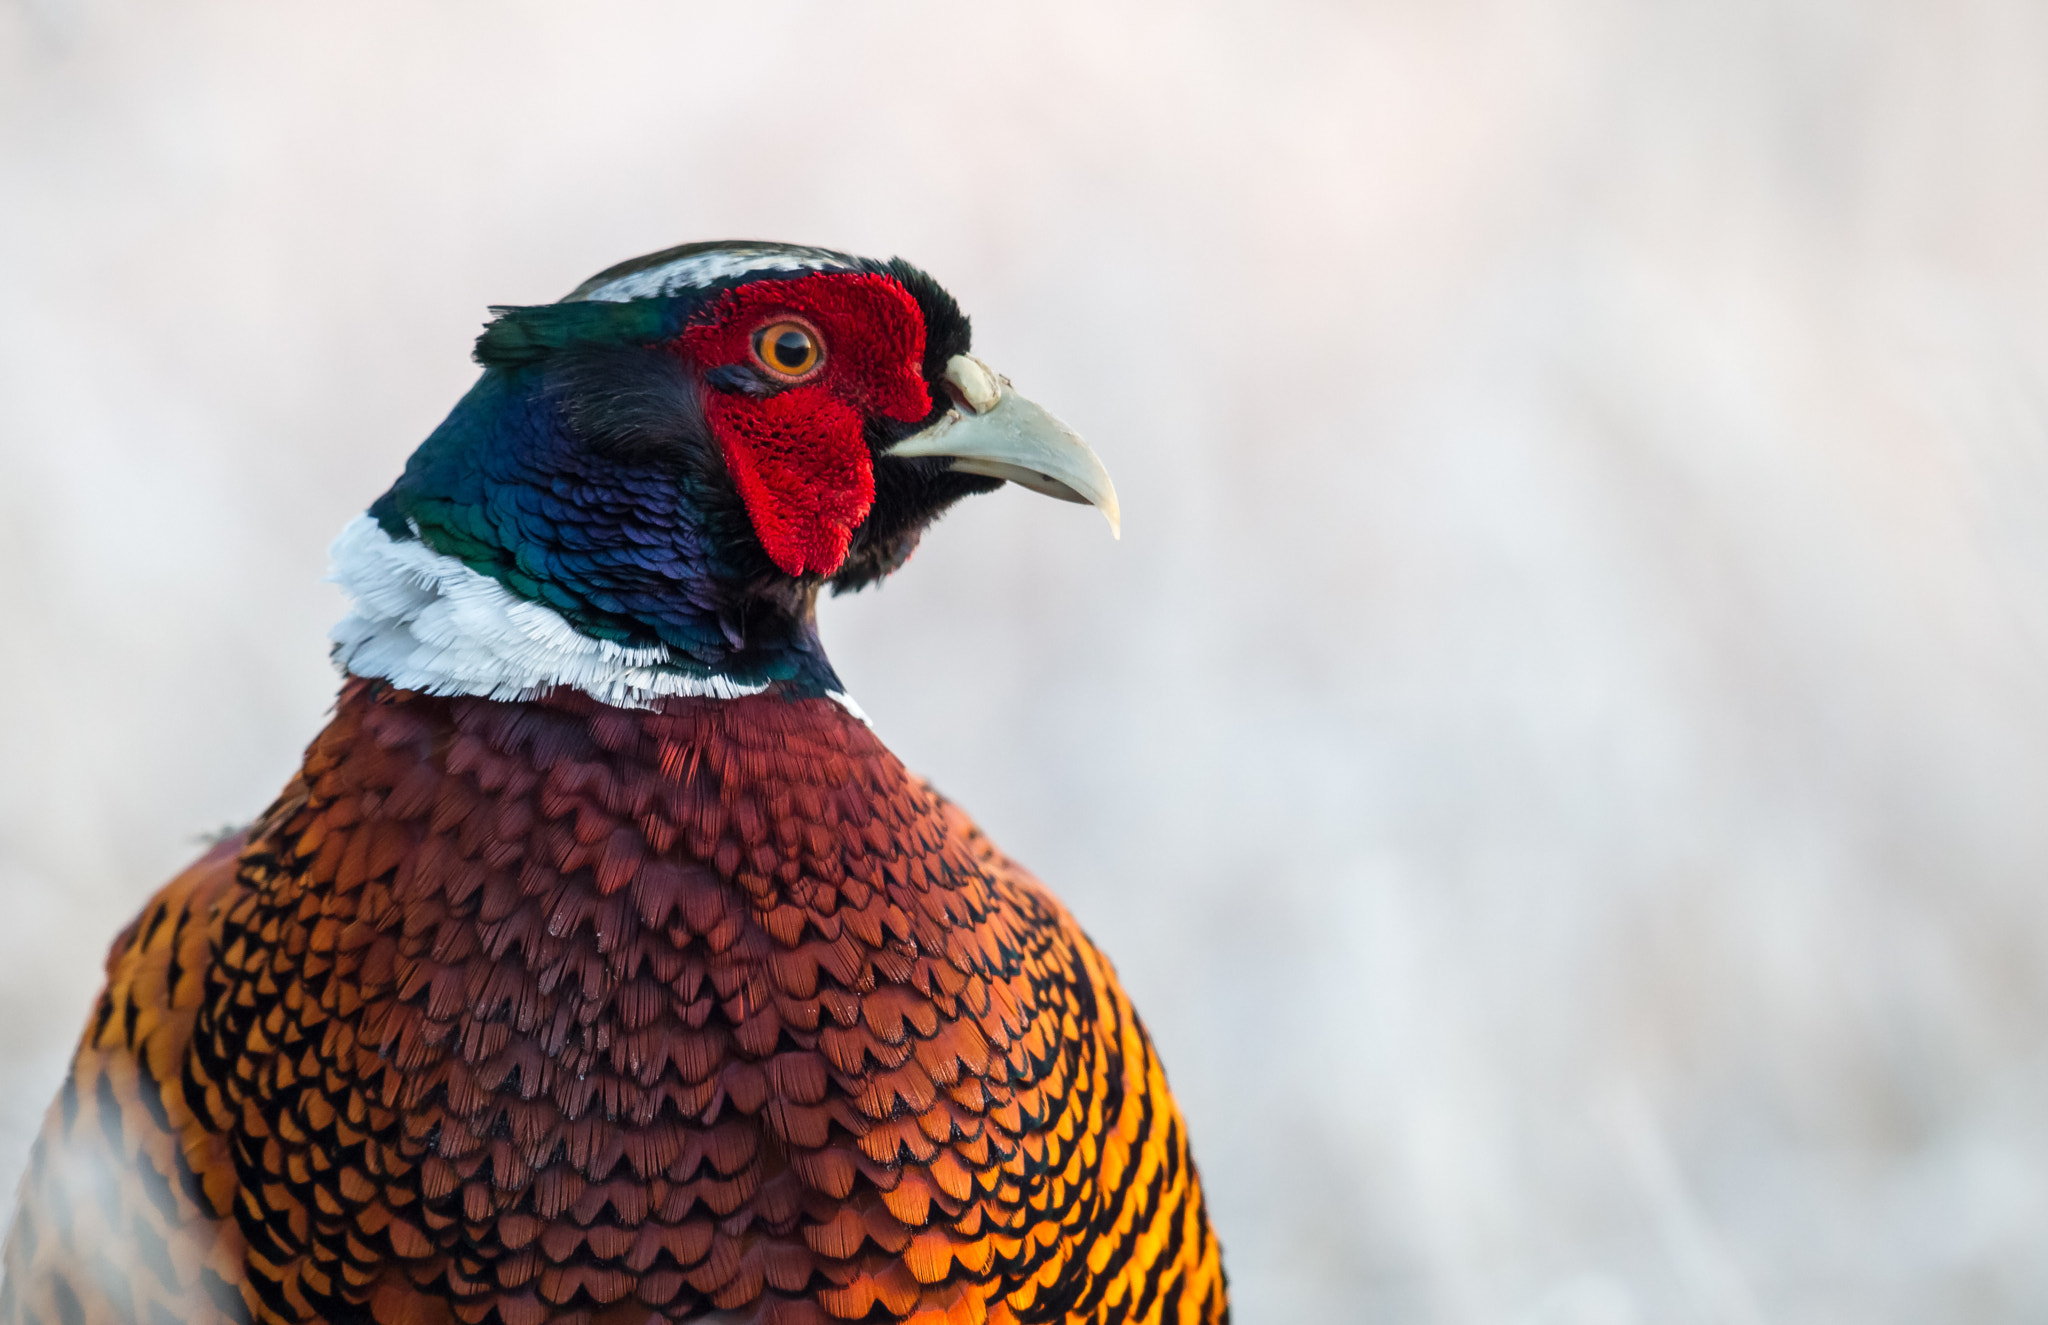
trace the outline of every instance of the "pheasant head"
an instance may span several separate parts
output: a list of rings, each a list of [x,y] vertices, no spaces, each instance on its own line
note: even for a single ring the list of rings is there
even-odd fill
[[[958,499],[1012,482],[1067,500],[1093,503],[1117,526],[1116,494],[1101,463],[1079,438],[971,354],[970,322],[935,280],[901,259],[882,262],[810,247],[718,241],[667,250],[604,270],[556,304],[499,309],[475,348],[484,375],[410,459],[403,475],[336,544],[337,577],[358,598],[357,612],[336,629],[338,658],[349,671],[430,692],[524,698],[567,683],[615,703],[642,703],[664,694],[747,693],[775,684],[799,694],[838,691],[816,637],[813,608],[819,588],[857,589],[902,565],[926,527]]]

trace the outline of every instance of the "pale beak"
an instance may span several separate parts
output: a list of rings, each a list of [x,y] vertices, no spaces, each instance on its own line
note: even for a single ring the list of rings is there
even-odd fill
[[[1119,507],[1112,482],[1100,459],[1076,433],[1034,402],[1017,394],[1008,382],[971,355],[957,355],[949,361],[944,375],[955,405],[929,427],[889,448],[884,454],[896,457],[947,457],[955,471],[1000,478],[1065,501],[1095,505],[1109,521],[1114,537],[1120,537]]]

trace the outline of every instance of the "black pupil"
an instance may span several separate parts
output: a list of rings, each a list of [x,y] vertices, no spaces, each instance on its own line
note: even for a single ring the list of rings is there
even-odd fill
[[[786,369],[796,370],[806,366],[810,357],[810,340],[806,334],[793,328],[782,332],[774,337],[771,348],[771,357],[777,365]]]

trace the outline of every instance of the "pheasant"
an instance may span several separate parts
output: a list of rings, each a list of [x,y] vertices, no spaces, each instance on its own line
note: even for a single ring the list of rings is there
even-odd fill
[[[959,499],[1013,483],[1119,515],[1109,476],[1085,443],[971,354],[969,320],[918,267],[779,243],[723,242],[680,246],[607,269],[553,305],[497,308],[475,346],[483,375],[333,548],[334,576],[353,601],[332,639],[343,682],[331,719],[273,805],[162,888],[111,946],[105,988],[34,1150],[5,1254],[0,1320],[18,1325],[347,1322],[351,1325],[653,1325],[657,1322],[1227,1322],[1226,1281],[1181,1117],[1148,1037],[1110,966],[1058,901],[880,743],[825,658],[815,622],[817,593],[872,585],[905,562],[926,526]]]

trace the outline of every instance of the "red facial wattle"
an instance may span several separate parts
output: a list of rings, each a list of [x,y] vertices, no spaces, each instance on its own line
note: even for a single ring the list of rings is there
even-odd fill
[[[820,273],[794,279],[756,281],[730,291],[707,310],[706,320],[685,330],[681,347],[701,370],[754,363],[754,333],[783,317],[797,316],[818,330],[824,361],[811,375],[766,395],[707,389],[705,413],[759,539],[774,564],[790,575],[831,574],[844,562],[853,535],[875,499],[872,461],[864,434],[869,414],[914,422],[930,412],[931,398],[920,371],[926,337],[922,315],[913,297],[894,279],[874,273]]]

